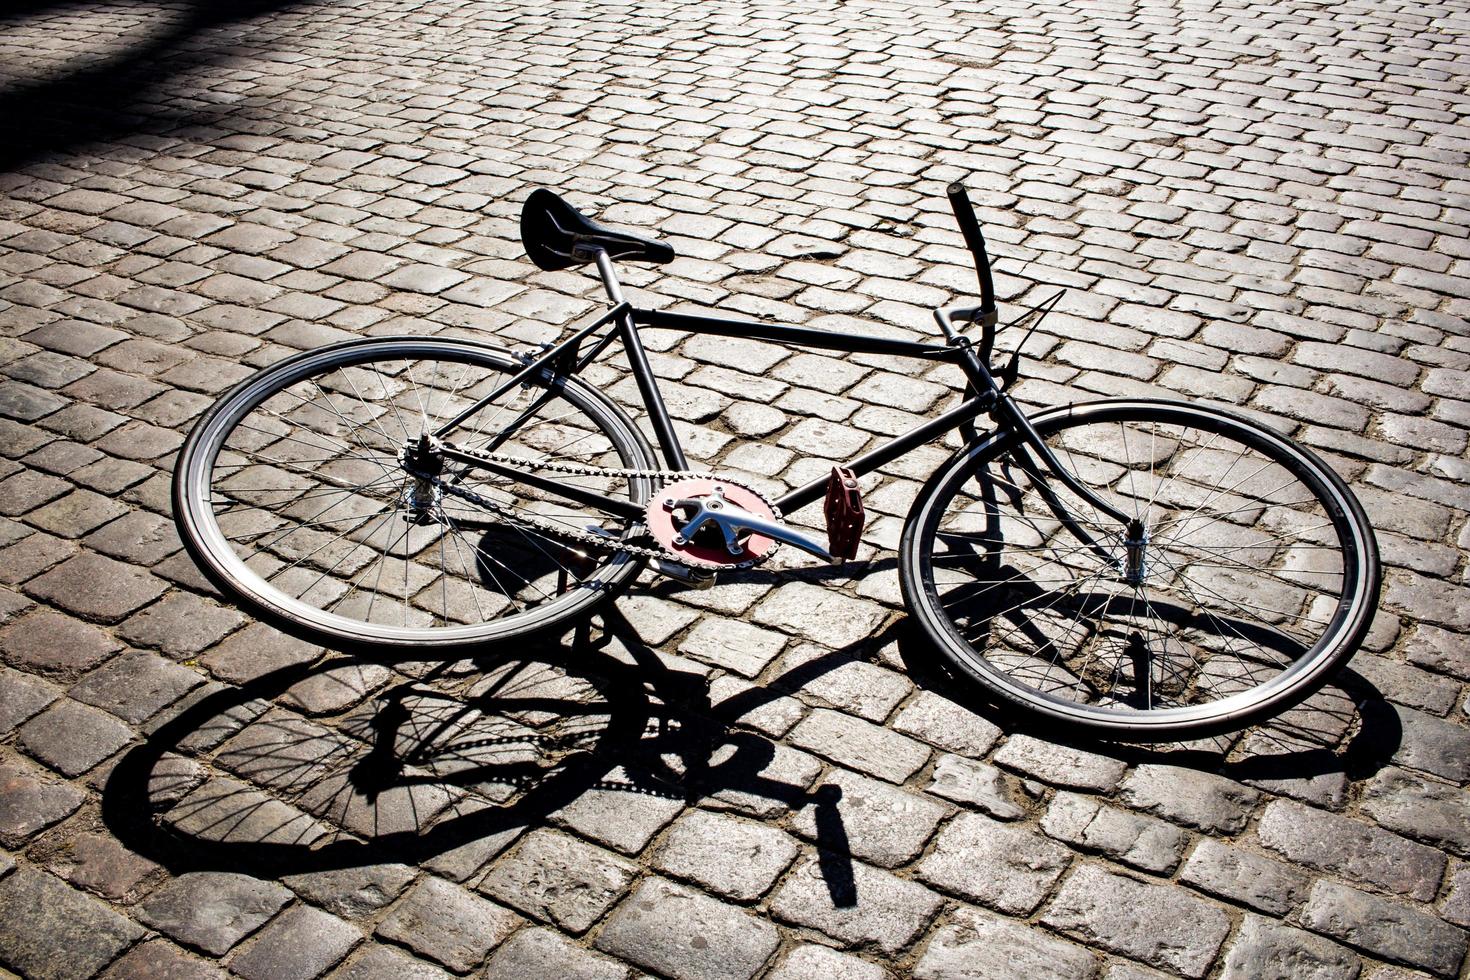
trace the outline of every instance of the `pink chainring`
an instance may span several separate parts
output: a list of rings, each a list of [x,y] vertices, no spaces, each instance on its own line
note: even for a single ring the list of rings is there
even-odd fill
[[[683,529],[677,513],[666,508],[665,501],[697,499],[710,496],[718,486],[727,501],[752,513],[773,520],[779,519],[772,505],[754,490],[725,480],[696,478],[677,482],[658,489],[647,508],[646,520],[651,534],[663,548],[683,563],[707,569],[719,569],[762,560],[775,549],[777,542],[766,536],[752,533],[745,538],[742,554],[730,554],[719,535],[698,541],[690,540],[678,545],[675,540]]]

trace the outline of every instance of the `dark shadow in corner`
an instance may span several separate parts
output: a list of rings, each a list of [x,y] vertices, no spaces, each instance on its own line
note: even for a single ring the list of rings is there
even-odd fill
[[[12,84],[0,89],[0,131],[6,135],[0,146],[0,170],[13,170],[28,163],[90,143],[139,132],[160,131],[199,122],[197,116],[142,105],[163,82],[181,72],[217,63],[232,56],[231,42],[185,47],[186,42],[207,31],[318,0],[192,0],[185,10],[156,11],[167,24],[115,55],[91,59],[58,77]],[[74,2],[47,3],[43,0],[22,0],[19,10],[8,5],[0,23],[13,23],[44,12],[84,6]]]
[[[173,871],[233,870],[266,878],[391,862],[415,865],[498,834],[544,825],[552,814],[591,791],[610,790],[692,801],[724,794],[768,800],[790,809],[815,806],[818,862],[834,906],[851,907],[857,900],[848,841],[837,806],[841,789],[781,779],[777,745],[754,729],[733,727],[736,718],[780,695],[757,687],[712,705],[705,677],[668,668],[613,607],[603,607],[600,632],[584,624],[565,645],[557,637],[519,642],[513,654],[488,653],[419,670],[422,658],[332,657],[271,672],[253,681],[206,695],[160,724],[113,768],[102,795],[102,818],[123,844]],[[289,688],[334,670],[390,663],[416,679],[387,688],[338,719],[341,739],[322,737],[320,724],[293,712],[266,713]],[[591,701],[559,694],[557,684],[515,684],[527,664],[544,666],[593,694]],[[436,810],[417,809],[447,792],[490,787],[490,799]],[[594,722],[571,736],[534,731],[535,719],[592,718]],[[797,668],[800,683],[844,663],[854,651],[839,651]],[[356,835],[303,835],[310,818],[347,824]],[[472,694],[459,698],[435,692],[437,681],[464,678]],[[189,769],[218,751],[214,785]],[[557,756],[549,766],[525,756],[549,749]],[[287,812],[270,798],[282,799],[299,809]],[[495,789],[505,789],[505,803],[493,799]],[[240,739],[258,725],[256,737]]]

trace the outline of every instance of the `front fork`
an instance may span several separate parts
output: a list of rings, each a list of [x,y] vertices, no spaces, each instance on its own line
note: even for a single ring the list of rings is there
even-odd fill
[[[1107,563],[1122,572],[1125,581],[1135,586],[1141,584],[1146,570],[1144,557],[1147,535],[1140,521],[1114,506],[1077,480],[1059,461],[1023,412],[993,376],[986,361],[993,347],[996,315],[993,308],[959,308],[933,311],[935,318],[948,342],[960,350],[960,365],[975,392],[993,397],[988,414],[997,427],[1013,429],[1023,442],[1018,457],[1022,466],[1053,513],[1081,543]],[[1073,517],[1047,484],[1047,473],[1100,513],[1117,521],[1122,528],[1125,554],[1121,560]],[[980,357],[969,339],[960,334],[952,322],[955,317],[982,324],[983,334]],[[1040,465],[1030,457],[1034,453]]]

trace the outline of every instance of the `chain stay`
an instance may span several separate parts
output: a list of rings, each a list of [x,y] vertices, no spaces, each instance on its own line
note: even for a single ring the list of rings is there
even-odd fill
[[[529,514],[522,513],[479,494],[443,480],[436,476],[430,481],[445,494],[461,498],[491,511],[512,522],[533,528],[544,534],[615,552],[676,564],[697,572],[710,572],[708,568],[691,564],[664,549],[644,547],[588,531],[581,531]],[[662,481],[692,479],[729,480],[713,472],[608,468],[550,461],[536,461],[513,455],[456,448],[457,451],[489,462],[578,476],[608,476],[649,479]],[[776,546],[760,558],[724,566],[719,570],[746,570],[767,559],[781,546],[777,541]],[[756,490],[747,487],[769,505],[776,518],[781,519],[780,511]]]

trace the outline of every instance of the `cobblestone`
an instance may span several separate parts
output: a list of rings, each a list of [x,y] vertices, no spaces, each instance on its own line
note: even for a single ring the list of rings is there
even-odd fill
[[[694,809],[672,827],[654,858],[654,866],[668,874],[694,880],[707,890],[740,901],[750,901],[764,894],[794,860],[799,851],[797,844],[787,835],[776,829],[729,816]]]
[[[1466,936],[1464,931],[1408,906],[1372,895],[1334,882],[1323,880],[1314,885],[1302,915],[1303,925],[1353,946],[1394,961],[1408,964],[1442,976],[1452,976],[1465,956]]]
[[[507,937],[521,922],[518,916],[457,886],[433,877],[427,877],[414,887],[378,926],[377,933],[385,938],[401,943],[459,973],[467,972],[482,962],[490,951]]]
[[[1017,13],[998,4],[762,5],[758,11],[512,3],[353,4],[130,11],[123,6],[23,3],[0,34],[0,90],[24,111],[0,163],[0,838],[0,888],[42,880],[53,909],[112,925],[79,939],[55,921],[0,949],[0,974],[432,976],[466,974],[855,976],[1061,975],[1126,980],[1179,976],[1357,975],[1377,980],[1464,973],[1467,838],[1470,490],[1470,368],[1464,58],[1454,10],[1282,3],[1098,13],[1046,0]],[[928,306],[970,303],[975,283],[942,192],[965,179],[986,223],[1006,317],[1069,288],[1024,348],[1017,396],[1048,407],[1100,394],[1192,397],[1229,404],[1312,445],[1360,495],[1375,524],[1387,574],[1381,610],[1347,695],[1332,687],[1273,723],[1216,739],[1127,751],[1020,730],[935,671],[902,606],[893,549],[919,486],[957,444],[924,446],[864,478],[870,520],[860,564],[798,570],[794,551],[705,592],[647,578],[617,604],[625,620],[534,642],[566,679],[595,676],[585,712],[523,711],[490,734],[460,721],[422,742],[495,669],[486,658],[346,661],[230,606],[182,551],[169,516],[172,455],[218,391],[294,351],[375,334],[464,336],[519,349],[554,338],[601,303],[584,269],[544,274],[525,260],[515,219],[528,188],[548,184],[606,223],[668,236],[681,258],[665,266],[620,265],[629,295],[653,307],[700,313],[705,303],[801,326],[934,340]],[[652,329],[646,338],[694,464],[779,493],[953,403],[960,383],[950,366]],[[603,356],[586,377],[615,398],[634,392],[621,359]],[[789,516],[821,535],[818,506]],[[719,929],[689,929],[685,906]]]
[[[573,933],[583,933],[626,891],[636,874],[636,865],[611,853],[566,836],[545,831],[534,831],[523,839],[514,852],[496,864],[478,887],[485,894],[531,917],[548,921]]]
[[[839,903],[824,877],[821,859],[812,859],[803,864],[785,880],[771,900],[771,911],[780,919],[815,929],[843,942],[873,944],[890,955],[909,945],[925,927],[942,905],[940,897],[922,886],[860,863],[852,864],[852,896],[842,895]]]
[[[937,931],[933,940],[915,967],[913,975],[921,980],[943,980],[971,976],[1044,976],[1067,980],[1085,980],[1096,975],[1095,958],[1086,950],[1026,928],[1016,921],[973,909],[963,908],[953,914],[947,924]]]
[[[779,945],[776,930],[770,923],[666,880],[652,879],[645,882],[617,909],[596,940],[596,947],[680,980],[747,980],[760,970]]]
[[[29,977],[64,979],[94,974],[145,934],[143,929],[99,902],[89,899],[42,872],[22,870],[0,879],[0,960]]]
[[[193,872],[171,879],[141,905],[140,920],[183,944],[217,956],[222,955],[269,919],[289,901],[291,893],[279,885],[232,872]]]
[[[1193,978],[1203,976],[1229,931],[1230,922],[1222,910],[1167,886],[1143,884],[1086,864],[1066,880],[1040,920],[1054,929],[1081,940]]]
[[[918,872],[923,879],[945,890],[1013,915],[1026,915],[1035,910],[1068,866],[1072,856],[1067,849],[1049,841],[1026,827],[999,823],[977,814],[961,814],[944,829],[931,853],[922,861]]]
[[[1342,874],[1354,880],[1368,883],[1392,892],[1427,901],[1436,894],[1447,860],[1435,850],[1367,826],[1347,818],[1286,801],[1277,801],[1269,805],[1263,813],[1257,832],[1263,845],[1294,862]]]

